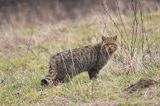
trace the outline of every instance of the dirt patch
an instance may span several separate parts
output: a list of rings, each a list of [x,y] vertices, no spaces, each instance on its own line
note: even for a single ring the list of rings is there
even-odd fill
[[[124,90],[128,93],[133,93],[135,91],[141,90],[146,88],[150,88],[148,87],[158,84],[158,82],[154,80],[150,79],[140,79],[140,80],[132,84]]]

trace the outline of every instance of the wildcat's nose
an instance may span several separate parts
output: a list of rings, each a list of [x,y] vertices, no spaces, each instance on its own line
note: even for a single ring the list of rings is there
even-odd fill
[[[44,86],[49,85],[49,84],[46,79],[42,79],[41,82],[41,86]]]

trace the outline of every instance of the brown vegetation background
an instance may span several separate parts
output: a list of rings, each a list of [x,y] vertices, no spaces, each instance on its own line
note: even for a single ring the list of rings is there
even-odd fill
[[[13,25],[17,24],[26,25],[36,24],[40,25],[46,23],[55,23],[65,19],[73,20],[74,19],[84,18],[86,16],[97,13],[101,13],[102,8],[101,3],[102,0],[0,0],[0,26],[9,25]],[[144,11],[150,12],[150,11],[154,10],[158,10],[160,7],[160,0],[141,0],[143,7]],[[121,13],[129,15],[132,11],[131,4],[132,0],[118,0]],[[116,5],[116,0],[104,0],[105,3],[110,11],[112,12],[112,11],[116,13],[117,9],[118,9]]]

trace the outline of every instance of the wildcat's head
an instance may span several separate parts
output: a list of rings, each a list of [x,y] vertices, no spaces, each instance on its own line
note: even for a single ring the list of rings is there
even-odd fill
[[[118,48],[117,43],[116,45],[117,37],[118,36],[110,37],[106,37],[102,36],[102,48],[103,52],[107,53],[108,55],[112,55]]]

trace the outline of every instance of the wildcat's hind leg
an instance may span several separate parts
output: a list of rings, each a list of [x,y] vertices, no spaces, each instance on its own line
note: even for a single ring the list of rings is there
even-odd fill
[[[99,72],[99,70],[92,68],[94,69],[89,70],[88,73],[90,79],[96,79]]]

